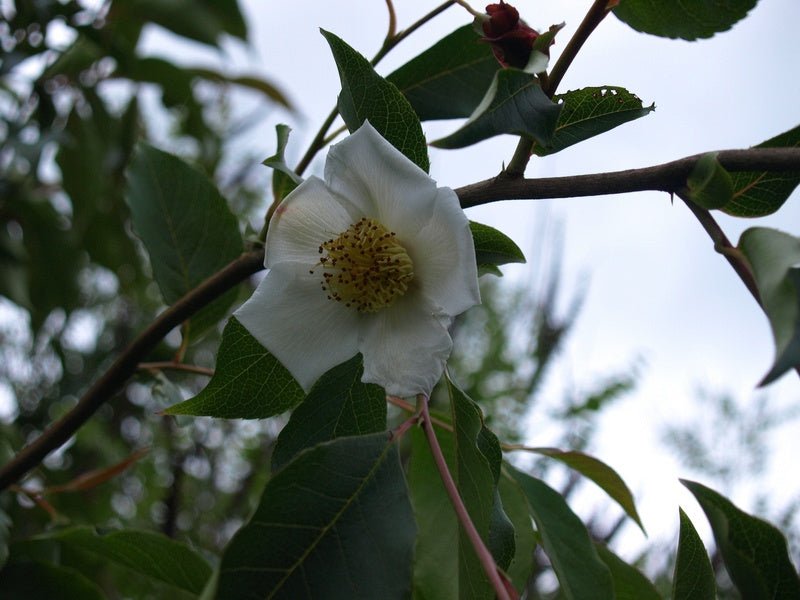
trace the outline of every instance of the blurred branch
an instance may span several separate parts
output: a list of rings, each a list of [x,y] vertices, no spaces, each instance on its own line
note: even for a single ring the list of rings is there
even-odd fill
[[[664,191],[672,194],[682,192],[686,186],[686,180],[695,164],[702,155],[698,154],[655,166],[621,171],[549,178],[511,178],[499,176],[455,189],[463,208],[473,207],[495,201],[521,199],[548,199],[593,196],[644,191]],[[742,150],[724,150],[719,152],[717,157],[720,164],[730,172],[753,171],[800,171],[800,148],[751,148]]]
[[[17,481],[38,464],[52,451],[64,444],[135,372],[139,363],[172,329],[225,292],[263,268],[264,250],[254,250],[243,254],[223,269],[206,280],[166,310],[126,348],[108,369],[89,389],[74,407],[49,427],[37,438],[0,469],[0,491]]]

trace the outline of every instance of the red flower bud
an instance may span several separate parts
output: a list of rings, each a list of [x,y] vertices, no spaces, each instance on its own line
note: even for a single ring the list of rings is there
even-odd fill
[[[530,59],[534,42],[539,35],[539,33],[520,20],[517,9],[501,0],[499,4],[489,4],[486,8],[488,19],[482,20],[482,29],[485,35],[481,40],[491,44],[493,53],[503,67],[512,67],[523,69],[527,66]]]

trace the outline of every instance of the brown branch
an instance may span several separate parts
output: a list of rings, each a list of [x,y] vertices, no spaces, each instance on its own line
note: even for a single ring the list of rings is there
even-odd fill
[[[108,369],[89,389],[72,409],[51,425],[37,438],[0,469],[0,491],[17,481],[38,464],[52,451],[64,444],[135,372],[140,361],[175,327],[225,292],[263,268],[263,249],[245,253],[180,299],[163,313],[127,347]]]
[[[514,179],[500,176],[455,189],[463,209],[495,201],[519,199],[546,199],[593,196],[644,191],[662,191],[670,193],[679,193],[686,187],[686,179],[697,161],[702,155],[698,154],[651,167],[612,172],[583,175],[534,179],[522,178]],[[724,168],[731,172],[752,171],[800,171],[800,148],[752,148],[744,150],[725,150],[718,153],[717,159]]]

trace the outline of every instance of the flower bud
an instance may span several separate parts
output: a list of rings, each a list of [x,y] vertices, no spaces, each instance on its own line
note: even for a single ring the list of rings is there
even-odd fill
[[[481,40],[491,44],[493,53],[499,63],[505,67],[513,67],[521,69],[525,69],[531,58],[534,42],[540,34],[520,19],[517,9],[501,0],[499,4],[488,4],[486,10],[488,17],[480,20],[480,24],[484,35]]]

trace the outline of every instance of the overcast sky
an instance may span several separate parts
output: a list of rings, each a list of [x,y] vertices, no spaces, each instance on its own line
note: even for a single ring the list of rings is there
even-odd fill
[[[579,387],[641,359],[644,365],[641,388],[607,413],[595,454],[619,470],[634,491],[652,540],[677,536],[677,505],[686,507],[701,530],[707,531],[699,512],[676,478],[691,474],[664,455],[657,439],[664,424],[700,416],[693,407],[698,387],[733,392],[741,402],[753,401],[755,385],[767,370],[774,353],[767,321],[727,263],[713,252],[711,242],[683,204],[661,193],[640,194],[548,201],[501,202],[467,211],[469,218],[496,226],[512,237],[528,255],[540,242],[534,235],[543,219],[563,227],[565,289],[588,283],[585,306],[558,370],[554,372],[548,391],[555,399],[560,390]],[[610,15],[591,38],[564,79],[559,91],[589,86],[620,85],[657,107],[653,114],[551,157],[530,162],[527,176],[560,176],[647,166],[708,150],[750,147],[800,123],[800,35],[800,2],[793,0],[762,1],[745,21],[709,40],[691,43],[638,34]],[[251,48],[226,43],[225,69],[259,74],[279,84],[299,110],[296,116],[277,109],[241,141],[241,151],[265,157],[274,152],[274,124],[285,121],[294,128],[288,155],[296,161],[333,105],[340,86],[334,63],[318,27],[332,31],[366,56],[373,56],[384,38],[387,19],[385,4],[379,0],[338,2],[295,0],[292,4],[246,0],[243,5],[250,24]],[[493,176],[512,155],[517,140],[505,135],[460,151],[431,150],[431,175],[442,185],[456,187]],[[530,25],[541,30],[554,23],[567,22],[552,52],[557,57],[591,3],[587,0],[558,2],[520,1],[516,5]],[[394,50],[377,69],[385,75],[469,19],[464,9],[453,7]],[[800,199],[796,193],[786,206],[773,217],[751,221],[718,218],[734,243],[742,230],[758,223],[800,234]],[[768,390],[777,404],[796,403],[800,383],[791,372]],[[398,23],[402,29],[439,3],[397,0]],[[776,447],[787,460],[798,454],[800,442],[786,430]],[[189,64],[220,61],[194,44],[183,58]],[[456,130],[458,122],[424,124],[429,140]],[[520,282],[537,275],[524,266],[505,266],[506,280]],[[778,499],[797,497],[800,481],[790,479],[775,488]],[[243,95],[240,114],[256,109],[262,99]],[[531,425],[529,441],[539,446],[553,442]],[[154,54],[163,48],[164,37],[151,33],[147,43]],[[746,509],[753,490],[742,490],[736,500]],[[311,167],[320,174],[324,152]],[[642,541],[631,527],[625,537]]]

